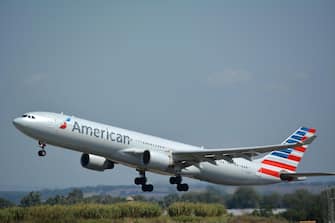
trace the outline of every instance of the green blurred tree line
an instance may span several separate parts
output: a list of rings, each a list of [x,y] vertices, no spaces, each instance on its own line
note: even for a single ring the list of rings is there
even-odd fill
[[[240,187],[232,194],[228,194],[223,191],[219,190],[214,187],[208,187],[206,191],[197,192],[179,193],[170,194],[160,199],[149,198],[139,195],[132,197],[136,201],[148,201],[158,203],[161,207],[166,208],[172,204],[178,202],[205,203],[213,203],[222,204],[229,209],[234,209],[253,208],[257,210],[252,214],[259,216],[273,216],[272,209],[281,208],[288,209],[280,215],[290,221],[297,221],[303,219],[313,219],[319,222],[326,221],[328,210],[329,192],[334,198],[335,192],[335,188],[315,194],[303,189],[296,190],[295,192],[282,195],[278,193],[262,194],[258,193],[253,187]],[[109,195],[96,195],[85,197],[83,193],[80,189],[72,189],[67,196],[61,195],[50,197],[44,201],[41,200],[41,196],[39,192],[31,192],[21,199],[20,206],[24,207],[37,206],[42,204],[53,205],[70,205],[86,203],[97,204],[111,204],[126,201],[126,199]],[[13,203],[7,200],[0,198],[0,208],[16,206]]]

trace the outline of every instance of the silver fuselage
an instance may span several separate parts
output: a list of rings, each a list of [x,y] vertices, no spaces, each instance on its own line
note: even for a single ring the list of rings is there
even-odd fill
[[[19,117],[14,119],[13,123],[19,130],[28,136],[44,143],[84,153],[98,155],[106,158],[114,162],[138,169],[168,175],[175,175],[176,170],[172,167],[162,169],[148,168],[143,162],[140,155],[136,156],[125,151],[133,149],[156,151],[162,153],[169,153],[180,150],[199,150],[200,147],[185,144],[153,136],[108,125],[90,121],[76,117],[62,114],[46,112],[31,112],[26,114],[35,118]],[[181,169],[180,175],[218,184],[233,185],[256,185],[282,182],[278,179],[260,174],[258,170],[260,166],[259,162],[241,158],[233,158],[233,161],[220,160],[205,162],[200,162],[194,165]]]

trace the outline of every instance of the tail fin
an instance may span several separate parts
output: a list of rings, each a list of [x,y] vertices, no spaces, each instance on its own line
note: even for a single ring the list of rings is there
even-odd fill
[[[276,177],[280,177],[280,173],[284,172],[291,173],[295,173],[298,165],[300,162],[304,154],[308,147],[308,145],[303,145],[303,146],[285,149],[274,151],[268,154],[261,159],[261,166],[258,172],[271,176]],[[312,128],[300,127],[281,144],[302,142],[307,140],[311,138],[311,137],[315,138],[316,129]]]

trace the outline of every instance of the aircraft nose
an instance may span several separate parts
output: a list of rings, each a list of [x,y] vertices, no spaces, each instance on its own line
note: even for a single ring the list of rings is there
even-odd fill
[[[13,121],[13,125],[17,128],[24,126],[23,125],[22,121],[23,123],[23,121],[21,117],[17,118],[16,117]]]

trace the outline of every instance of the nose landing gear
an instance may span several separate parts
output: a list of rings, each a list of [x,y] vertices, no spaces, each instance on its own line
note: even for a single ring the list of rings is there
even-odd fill
[[[38,141],[39,147],[42,149],[38,151],[38,155],[42,157],[46,156],[46,150],[44,149],[46,146],[46,144],[41,142],[42,141]]]

